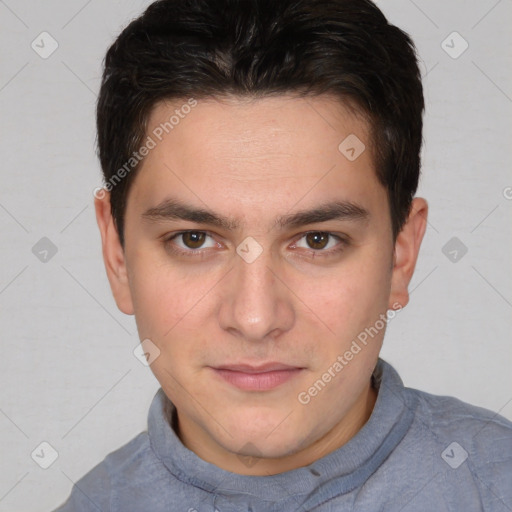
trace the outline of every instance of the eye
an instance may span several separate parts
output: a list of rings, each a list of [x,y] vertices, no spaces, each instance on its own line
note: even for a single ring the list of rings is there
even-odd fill
[[[204,246],[205,240],[208,238],[212,238],[207,232],[201,231],[184,231],[175,234],[165,240],[165,244],[171,251],[179,254],[192,255],[195,253],[202,253],[197,249],[202,249],[215,247],[216,243],[212,241],[209,246]],[[181,245],[177,242],[180,240],[183,241]]]
[[[313,256],[320,255],[320,256],[329,255],[333,253],[336,253],[342,250],[348,245],[348,241],[342,237],[329,232],[321,232],[317,231],[315,232],[310,232],[303,234],[299,241],[305,239],[306,246],[295,243],[294,247],[309,249]],[[335,243],[336,239],[339,243]]]

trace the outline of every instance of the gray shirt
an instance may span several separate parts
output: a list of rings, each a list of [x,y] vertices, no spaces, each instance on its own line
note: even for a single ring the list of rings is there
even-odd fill
[[[346,444],[308,466],[271,476],[248,476],[231,473],[203,460],[183,445],[169,422],[166,413],[175,408],[160,388],[150,406],[147,430],[108,456],[75,484],[67,502],[54,512],[175,512],[235,512],[329,511],[474,512],[481,511],[512,512],[512,422],[488,410],[470,405],[452,397],[437,396],[406,387],[392,366],[380,358],[372,378],[378,397],[370,418],[360,431]]]

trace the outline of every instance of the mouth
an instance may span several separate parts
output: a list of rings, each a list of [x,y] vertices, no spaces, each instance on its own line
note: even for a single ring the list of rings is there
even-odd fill
[[[300,374],[305,368],[286,365],[279,363],[268,363],[266,364],[257,366],[242,364],[230,365],[226,365],[215,367],[210,367],[218,377],[238,388],[247,391],[267,391],[275,388],[287,382]]]

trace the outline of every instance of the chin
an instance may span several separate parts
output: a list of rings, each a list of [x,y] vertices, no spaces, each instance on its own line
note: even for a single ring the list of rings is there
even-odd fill
[[[218,441],[227,450],[238,455],[243,456],[274,458],[278,458],[288,456],[301,450],[303,447],[304,440],[309,439],[309,435],[290,425],[284,426],[283,417],[280,417],[277,421],[271,422],[263,428],[259,429],[250,428],[250,429],[231,428],[231,430],[227,428],[228,432],[232,433],[232,438],[223,432],[223,439]],[[250,425],[250,422],[237,424],[240,426],[242,424]]]
[[[292,455],[300,450],[300,446],[297,440],[286,438],[287,439],[277,438],[271,442],[263,435],[257,439],[241,435],[234,440],[230,438],[229,445],[224,448],[240,457],[249,457],[271,459],[277,459],[286,457]]]

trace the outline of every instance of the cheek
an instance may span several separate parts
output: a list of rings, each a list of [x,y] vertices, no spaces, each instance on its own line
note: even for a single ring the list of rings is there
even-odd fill
[[[204,322],[200,319],[202,303],[200,299],[208,288],[200,283],[194,288],[194,278],[181,279],[174,273],[154,267],[153,271],[142,273],[132,282],[136,323],[140,339],[149,339],[158,347],[159,355],[151,365],[151,370],[170,396],[178,396],[182,385],[191,388],[190,379],[194,379],[194,366],[200,367],[204,354],[201,348],[205,342],[201,327]]]
[[[200,300],[211,287],[205,280],[193,275],[177,272],[176,268],[168,263],[145,257],[142,255],[133,260],[132,271],[130,285],[135,311],[135,315],[141,336],[154,337],[158,339],[163,339],[171,335],[173,330],[182,328],[184,321],[189,322],[200,308]]]
[[[211,293],[215,293],[214,286],[219,279],[213,272],[208,276],[199,276],[189,272],[179,272],[167,262],[145,261],[141,257],[133,267],[134,271],[131,286],[136,321],[140,339],[148,338],[160,349],[160,357],[150,366],[158,378],[170,379],[166,374],[166,369],[177,377],[182,376],[182,371],[188,366],[183,362],[195,362],[199,368],[205,357],[204,347],[208,344],[208,330],[204,328],[206,319],[211,313]],[[204,308],[210,308],[207,312]]]
[[[391,277],[387,262],[381,257],[374,256],[365,258],[361,255],[358,261],[348,262],[330,275],[328,279],[309,280],[307,286],[302,285],[304,296],[308,299],[304,301],[310,308],[335,334],[344,336],[353,336],[357,330],[374,323],[379,314],[386,311],[390,289]],[[295,284],[300,287],[300,281]]]

